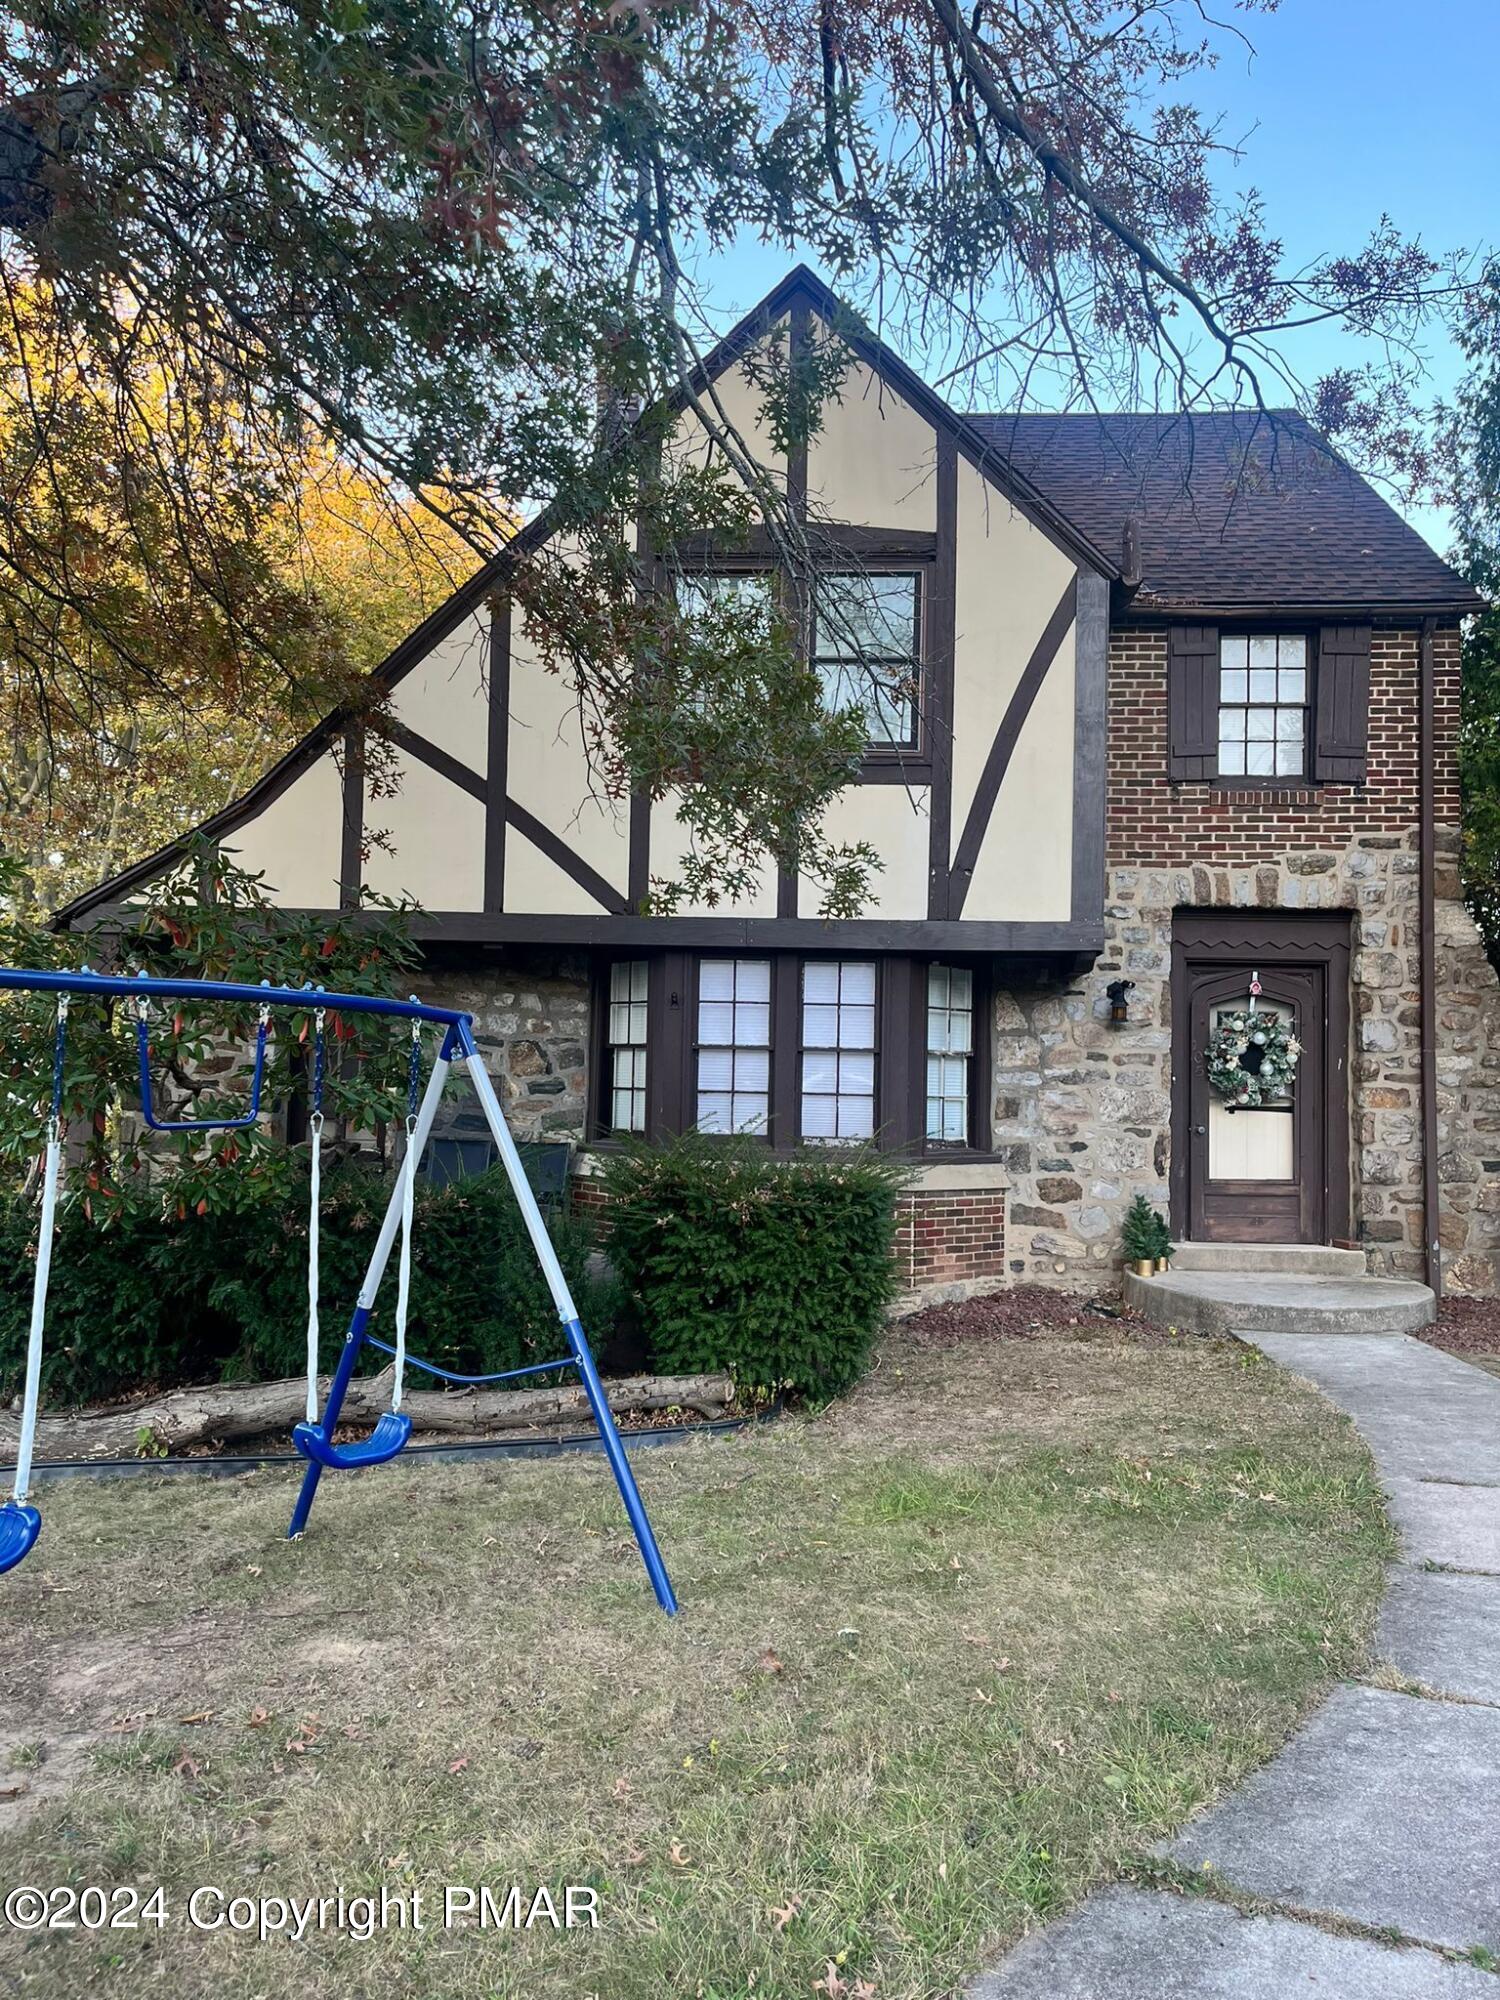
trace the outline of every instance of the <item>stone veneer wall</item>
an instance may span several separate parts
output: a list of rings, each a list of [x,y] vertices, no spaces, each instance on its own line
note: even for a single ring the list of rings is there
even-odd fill
[[[502,962],[457,971],[437,966],[423,972],[422,995],[434,1004],[464,1009],[474,1016],[476,1038],[515,1137],[524,1141],[582,1139],[586,1122],[589,1019],[588,964],[580,954],[515,950]],[[469,1092],[446,1097],[437,1128],[439,1134],[478,1134],[486,1128]]]
[[[1116,1263],[1121,1215],[1137,1190],[1165,1207],[1170,1144],[1171,1072],[1169,976],[1173,909],[1190,906],[1354,912],[1352,1142],[1354,1227],[1376,1273],[1420,1276],[1422,1263],[1416,632],[1376,633],[1372,654],[1369,778],[1363,787],[1236,788],[1167,782],[1165,632],[1127,628],[1111,638],[1107,949],[1083,978],[1013,989],[998,997],[995,1024],[995,1137],[1012,1182],[1007,1260],[1012,1277],[1090,1283]],[[1458,639],[1448,630],[1437,635],[1437,983],[1439,1162],[1445,1280],[1455,1290],[1494,1292],[1500,1267],[1500,990],[1459,897],[1457,769]],[[1120,975],[1135,981],[1127,1028],[1110,1030],[1105,985]]]

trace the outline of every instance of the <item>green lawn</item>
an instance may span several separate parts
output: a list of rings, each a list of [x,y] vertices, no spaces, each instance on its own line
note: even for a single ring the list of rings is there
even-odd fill
[[[165,1886],[165,1927],[29,1938],[0,1929],[0,1982],[39,2000],[90,1992],[283,2000],[307,1993],[596,2000],[814,2000],[815,1990],[896,2000],[951,1993],[985,1956],[1119,1867],[1274,1750],[1329,1679],[1360,1666],[1389,1538],[1363,1449],[1342,1419],[1272,1365],[1231,1345],[1125,1341],[1113,1334],[928,1352],[893,1337],[868,1385],[838,1410],[727,1440],[639,1454],[637,1466],[684,1609],[674,1622],[656,1612],[602,1460],[403,1469],[326,1480],[308,1540],[284,1543],[292,1480],[78,1482],[43,1489],[45,1536],[31,1562],[7,1579],[1,1790],[0,1883]],[[266,1943],[188,1927],[187,1894],[204,1883],[259,1897],[422,1890],[425,1928]],[[515,1883],[595,1888],[597,1930],[443,1928],[442,1887]]]

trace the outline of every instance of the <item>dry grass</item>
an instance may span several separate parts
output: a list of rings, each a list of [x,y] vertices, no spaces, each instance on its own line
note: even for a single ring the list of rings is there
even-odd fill
[[[401,1469],[327,1481],[306,1542],[281,1540],[292,1491],[285,1477],[50,1487],[43,1544],[4,1585],[11,1618],[1,1674],[18,1825],[0,1838],[0,1882],[166,1885],[166,1928],[28,1939],[0,1930],[0,1975],[35,2000],[93,1992],[281,2000],[308,1993],[511,2000],[788,2000],[844,1990],[896,2000],[950,1993],[986,1954],[1121,1865],[1272,1751],[1329,1678],[1359,1665],[1388,1536],[1362,1447],[1313,1392],[1235,1346],[1134,1344],[1102,1333],[934,1352],[893,1340],[869,1384],[840,1410],[740,1437],[640,1455],[637,1468],[684,1606],[676,1622],[656,1613],[601,1461]],[[204,1882],[255,1895],[425,1890],[426,1929],[263,1944],[188,1928],[186,1893]],[[442,1884],[592,1884],[601,1926],[568,1934],[442,1928]]]

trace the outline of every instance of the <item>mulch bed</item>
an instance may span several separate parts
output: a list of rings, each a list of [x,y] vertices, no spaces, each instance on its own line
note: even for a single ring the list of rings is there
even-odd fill
[[[919,1349],[942,1349],[1012,1340],[1037,1340],[1102,1336],[1158,1345],[1180,1340],[1181,1336],[1150,1322],[1116,1298],[1101,1295],[1090,1297],[1038,1285],[1021,1285],[999,1292],[928,1308],[899,1322],[901,1334]]]
[[[1419,1332],[1418,1338],[1445,1351],[1463,1356],[1482,1355],[1500,1355],[1500,1299],[1456,1295],[1445,1297],[1440,1304],[1437,1322]]]

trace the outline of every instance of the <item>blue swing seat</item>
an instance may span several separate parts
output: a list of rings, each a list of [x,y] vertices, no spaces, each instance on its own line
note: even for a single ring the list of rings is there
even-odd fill
[[[293,1431],[293,1444],[303,1456],[329,1469],[351,1469],[383,1463],[397,1456],[408,1442],[412,1427],[412,1419],[403,1412],[385,1411],[379,1418],[372,1433],[365,1439],[344,1445],[333,1444],[326,1426],[307,1422],[299,1423]]]
[[[13,1500],[0,1507],[0,1575],[12,1569],[24,1559],[36,1542],[41,1528],[41,1516],[37,1509]]]

